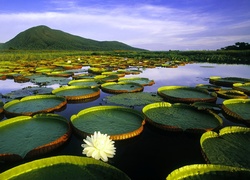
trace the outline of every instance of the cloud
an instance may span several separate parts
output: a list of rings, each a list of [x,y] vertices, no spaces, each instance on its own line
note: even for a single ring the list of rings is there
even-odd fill
[[[220,26],[220,33],[211,31],[218,26],[218,22],[224,17],[216,14],[209,14],[194,10],[184,10],[160,6],[149,5],[123,6],[114,6],[111,8],[100,8],[100,6],[79,6],[78,1],[66,1],[54,0],[49,2],[55,6],[52,10],[48,3],[47,11],[43,12],[11,13],[13,14],[0,14],[0,23],[5,27],[0,29],[0,34],[4,34],[0,42],[4,42],[14,37],[14,35],[31,27],[43,24],[55,29],[59,29],[66,32],[88,38],[102,41],[109,40],[115,40],[123,42],[132,46],[154,50],[185,49],[188,47],[191,49],[213,49],[220,48],[217,43],[227,39],[236,40],[245,38],[249,40],[249,32],[244,35],[234,34],[232,37],[221,35],[227,30]],[[249,28],[248,21],[243,21],[232,24],[231,29],[236,29],[240,32],[244,28]]]

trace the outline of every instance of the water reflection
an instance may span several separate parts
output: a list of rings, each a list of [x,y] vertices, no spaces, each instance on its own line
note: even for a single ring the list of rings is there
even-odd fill
[[[117,154],[114,159],[109,162],[129,175],[133,179],[165,179],[168,174],[175,169],[185,165],[192,164],[206,163],[200,151],[199,135],[188,135],[184,133],[171,133],[159,130],[146,125],[141,135],[133,139],[116,142]],[[126,75],[126,77],[144,77],[155,81],[154,85],[144,87],[144,92],[157,92],[158,87],[169,85],[174,85],[195,86],[198,84],[209,84],[209,76],[233,77],[250,78],[250,66],[246,65],[231,65],[219,64],[198,63],[196,64],[189,64],[175,68],[166,68],[140,69],[144,72],[138,75]],[[99,98],[89,102],[69,103],[66,109],[60,112],[54,112],[63,116],[69,120],[72,115],[77,113],[81,110],[89,107],[106,104],[102,99],[107,96],[112,95],[102,91]],[[49,155],[59,155],[64,154],[77,155],[81,156],[81,146],[82,140],[73,135],[69,143],[61,149]],[[29,86],[37,86],[32,83],[16,83],[12,80],[0,80],[0,93],[3,94]],[[224,119],[224,126],[235,125],[235,124]],[[59,85],[53,85],[52,88],[57,88]],[[136,107],[136,109],[140,111],[142,107]],[[223,100],[219,99],[217,103],[221,103]]]

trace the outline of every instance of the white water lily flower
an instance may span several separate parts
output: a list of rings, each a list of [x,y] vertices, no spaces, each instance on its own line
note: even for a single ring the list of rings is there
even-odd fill
[[[84,148],[82,153],[87,155],[89,157],[93,157],[93,158],[98,160],[100,159],[105,162],[109,161],[108,160],[108,158],[110,158],[114,157],[116,150],[115,146],[114,145],[114,141],[109,138],[111,137],[106,134],[102,134],[98,131],[99,132],[94,132],[94,135],[88,136],[83,141],[87,144],[84,144],[80,145]]]

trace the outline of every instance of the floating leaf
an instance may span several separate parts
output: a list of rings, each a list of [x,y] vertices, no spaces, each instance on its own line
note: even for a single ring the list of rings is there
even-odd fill
[[[30,79],[30,81],[38,85],[44,86],[56,84],[65,85],[67,85],[70,80],[70,79],[63,77],[50,77],[43,75],[31,75],[33,76],[28,76]]]
[[[5,114],[10,115],[8,116],[28,115],[32,115],[43,112],[46,113],[46,112],[50,112],[61,109],[62,107],[66,105],[67,102],[65,98],[61,96],[61,97],[53,95],[35,95],[31,96],[27,96],[23,98],[20,100],[13,100],[5,104],[4,107]]]
[[[221,90],[221,87],[219,86],[208,84],[199,84],[195,87],[203,89],[210,91],[216,91]]]
[[[177,169],[173,171],[167,176],[166,180],[176,180],[201,179],[246,179],[246,180],[250,178],[250,169],[246,169],[228,166],[221,165],[207,164],[196,164],[192,165],[187,165]]]
[[[143,92],[139,92],[137,93],[124,93],[111,96],[107,96],[105,100],[109,103],[113,103],[128,106],[136,106],[145,105],[156,102],[160,102],[164,100],[161,97],[154,93]]]
[[[58,96],[64,96],[67,100],[72,101],[76,101],[93,98],[101,96],[100,95],[100,89],[97,87],[92,87],[94,88],[87,86],[64,86],[53,90],[52,93]]]
[[[149,78],[134,77],[129,77],[131,78],[121,78],[117,80],[120,82],[131,82],[140,84],[144,86],[150,86],[156,83],[152,80],[147,79]]]
[[[206,159],[209,162],[213,164],[232,166],[243,168],[250,168],[250,128],[233,126],[231,127],[226,127],[220,130],[218,134],[217,133],[212,131],[204,133],[201,137],[200,142],[203,151]]]
[[[212,84],[218,85],[219,86],[232,87],[234,83],[243,83],[250,82],[250,79],[237,77],[225,77],[223,78],[219,76],[212,76],[209,78],[209,82]]]
[[[104,134],[110,135],[110,138],[114,140],[118,140],[130,138],[138,135],[142,132],[144,123],[144,117],[142,113],[132,109],[119,106],[97,106],[88,108],[81,111],[77,114],[71,116],[71,122],[76,133],[82,137],[92,134],[96,131],[100,131]]]
[[[69,124],[67,120],[61,116],[54,114],[38,114],[32,117],[30,116],[20,116],[6,120],[0,122],[0,160],[6,161],[11,160],[19,160],[25,158],[29,158],[34,157],[38,155],[44,154],[53,150],[65,143],[68,139],[70,135],[70,128]]]
[[[176,131],[183,131],[202,132],[220,127],[221,126],[223,121],[222,120],[218,115],[210,111],[204,111],[198,110],[190,105],[178,103],[174,104],[172,104],[165,102],[161,102],[159,103],[153,103],[145,106],[142,110],[143,112],[146,116],[146,121],[155,126],[162,129]]]
[[[216,91],[218,97],[226,99],[247,99],[248,97],[245,93],[237,90],[218,90],[220,91]]]
[[[250,99],[230,99],[223,101],[222,107],[222,111],[225,116],[230,120],[235,120],[239,122],[247,123],[249,126],[250,122]]]
[[[158,87],[157,93],[164,98],[172,102],[190,103],[199,102],[215,102],[217,99],[217,97],[205,90],[193,87],[183,86],[163,86],[159,88]]]
[[[25,88],[18,90],[13,91],[10,93],[9,93],[2,95],[6,98],[15,99],[21,98],[26,96],[35,95],[47,94],[51,94],[52,90],[53,90],[52,88],[42,87],[25,87]]]
[[[245,84],[241,83],[234,83],[233,85],[233,89],[241,91],[247,94],[248,95],[250,95],[250,82],[248,83],[243,83]]]
[[[22,179],[28,180],[32,180],[37,179],[35,180],[62,179],[98,179],[121,180],[128,180],[130,179],[125,173],[113,166],[108,164],[101,161],[96,160],[92,158],[83,157],[75,156],[64,155],[62,156],[58,156],[40,159],[29,162],[15,167],[4,172],[0,174],[0,179],[5,179],[5,180],[9,179],[24,180]]]
[[[99,87],[101,84],[101,82],[97,80],[92,78],[93,79],[89,78],[91,79],[81,79],[73,80],[69,81],[68,85],[75,86],[86,86],[95,87]]]
[[[144,87],[141,85],[137,83],[131,83],[121,82],[115,83],[117,82],[108,82],[110,83],[105,83],[101,85],[101,89],[105,92],[112,93],[126,93],[139,92],[143,91]]]

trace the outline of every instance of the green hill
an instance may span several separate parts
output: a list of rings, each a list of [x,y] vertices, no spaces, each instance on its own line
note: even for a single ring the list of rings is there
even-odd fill
[[[39,26],[33,27],[22,32],[9,41],[5,43],[1,44],[2,49],[6,49],[29,50],[91,50],[101,51],[112,50],[143,50],[141,49],[132,47],[123,43],[116,41],[98,41],[77,36],[59,30],[55,30],[43,25]]]

